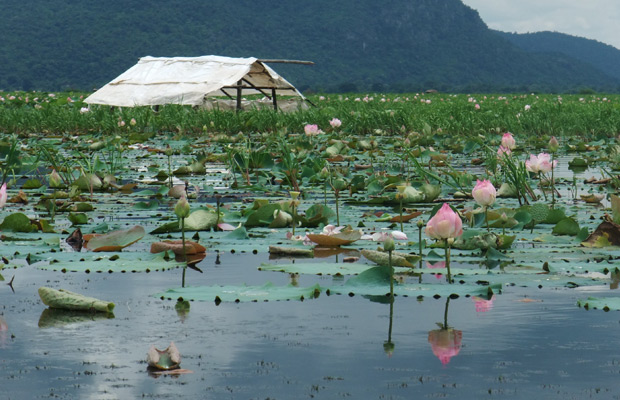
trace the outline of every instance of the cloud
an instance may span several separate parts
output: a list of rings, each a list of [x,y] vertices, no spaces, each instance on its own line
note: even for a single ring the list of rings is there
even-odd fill
[[[617,27],[620,19],[620,0],[547,0],[543,1],[537,0],[462,0],[465,4],[478,11],[481,17],[490,28],[503,31],[523,33],[550,30],[597,40],[614,46],[620,49],[620,31]]]

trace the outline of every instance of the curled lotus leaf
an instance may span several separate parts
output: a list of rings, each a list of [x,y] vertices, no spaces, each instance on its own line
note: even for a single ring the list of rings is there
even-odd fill
[[[114,303],[100,300],[95,298],[89,297],[62,289],[58,290],[46,287],[41,287],[38,291],[40,297],[44,304],[52,308],[70,310],[95,311],[111,313],[115,307]]]
[[[136,242],[144,237],[145,231],[143,227],[139,226],[135,226],[126,230],[118,230],[105,234],[93,236],[86,245],[87,249],[97,252],[106,251],[118,251]]]

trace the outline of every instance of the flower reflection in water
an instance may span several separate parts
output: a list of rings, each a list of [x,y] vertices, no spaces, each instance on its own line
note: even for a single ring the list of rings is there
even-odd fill
[[[438,262],[431,264],[431,263],[427,261],[426,264],[426,268],[434,269],[438,269],[439,268],[444,269],[446,268],[446,264],[445,261]],[[443,275],[439,274],[433,274],[437,279],[441,279]]]
[[[493,303],[495,299],[495,294],[493,294],[493,296],[489,299],[485,299],[480,297],[474,296],[472,298],[473,302],[474,301],[476,312],[486,312],[490,311],[493,307]]]
[[[428,341],[431,345],[433,353],[441,362],[445,366],[449,363],[451,358],[459,354],[462,342],[462,331],[449,327],[447,323],[448,310],[450,299],[449,297],[446,302],[443,324],[439,323],[440,329],[430,331],[428,335]]]

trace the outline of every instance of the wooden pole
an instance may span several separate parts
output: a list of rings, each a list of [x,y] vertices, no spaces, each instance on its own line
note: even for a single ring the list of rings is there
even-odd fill
[[[242,80],[239,80],[237,83],[237,94],[236,111],[238,112],[242,110],[242,103],[241,99],[242,93]]]
[[[272,97],[274,109],[276,111],[278,110],[277,101],[276,93],[276,89],[274,87],[272,90]]]

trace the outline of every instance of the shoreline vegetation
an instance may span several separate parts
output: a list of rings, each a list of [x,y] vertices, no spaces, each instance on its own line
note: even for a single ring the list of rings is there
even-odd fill
[[[416,133],[449,137],[453,135],[482,135],[506,132],[533,138],[543,135],[560,137],[569,136],[589,137],[595,140],[618,135],[620,131],[620,95],[608,94],[455,94],[433,93],[387,94],[376,93],[312,95],[308,97],[316,107],[291,113],[275,112],[271,110],[253,110],[237,113],[229,111],[194,109],[188,106],[169,105],[160,107],[158,113],[149,107],[125,108],[111,108],[107,106],[89,106],[82,101],[88,94],[76,92],[0,92],[0,134],[42,133],[47,135],[70,134],[143,134],[169,133],[192,136],[208,134],[222,134],[229,135],[261,133],[303,134],[305,125],[316,124],[321,131],[328,133],[334,130],[329,122],[336,117],[343,123],[338,129],[338,134],[353,135],[395,136]]]

